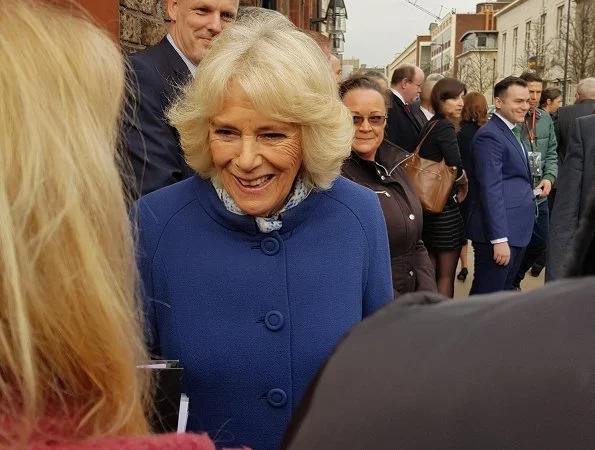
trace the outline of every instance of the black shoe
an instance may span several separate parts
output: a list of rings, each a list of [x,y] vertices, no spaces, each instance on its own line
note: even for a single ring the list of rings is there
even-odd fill
[[[544,266],[538,265],[533,265],[531,268],[530,272],[531,276],[535,277],[539,277],[541,273],[544,268]]]
[[[468,269],[463,267],[457,276],[457,279],[463,282],[465,282],[468,274]]]

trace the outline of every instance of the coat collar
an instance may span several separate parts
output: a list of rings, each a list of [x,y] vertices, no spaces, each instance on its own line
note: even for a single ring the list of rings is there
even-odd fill
[[[167,70],[174,75],[169,77],[178,82],[185,82],[191,79],[192,75],[186,64],[176,50],[165,36],[155,47],[155,50],[158,50],[158,54],[163,56],[163,60],[161,66],[165,65],[164,70]],[[167,72],[163,74],[167,76]]]
[[[376,153],[375,161],[371,161],[365,160],[358,156],[356,152],[352,150],[349,160],[370,172],[375,174],[379,171],[386,176],[391,176],[396,168],[413,155],[398,146],[384,139]]]
[[[233,231],[243,232],[254,236],[263,234],[260,231],[253,216],[236,214],[227,210],[225,206],[219,197],[211,181],[203,179],[199,176],[195,175],[192,180],[193,189],[200,204],[208,215],[222,226]],[[283,225],[279,232],[281,235],[292,232],[298,225],[307,220],[311,212],[316,206],[320,199],[320,193],[313,191],[300,203],[282,214],[282,221]]]

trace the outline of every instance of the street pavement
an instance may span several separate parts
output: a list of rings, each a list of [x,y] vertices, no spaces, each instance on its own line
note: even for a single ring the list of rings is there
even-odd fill
[[[468,247],[468,265],[469,275],[464,283],[456,279],[455,280],[455,299],[467,297],[473,280],[473,251],[470,244]],[[545,268],[538,278],[531,276],[530,272],[527,273],[522,283],[521,287],[522,291],[535,289],[544,286],[544,280]],[[459,260],[459,266],[457,269],[457,275],[461,269]]]

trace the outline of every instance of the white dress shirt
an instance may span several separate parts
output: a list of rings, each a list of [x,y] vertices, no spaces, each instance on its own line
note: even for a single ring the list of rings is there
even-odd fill
[[[427,119],[429,121],[434,115],[435,114],[431,112],[422,106],[420,104],[420,109]]]

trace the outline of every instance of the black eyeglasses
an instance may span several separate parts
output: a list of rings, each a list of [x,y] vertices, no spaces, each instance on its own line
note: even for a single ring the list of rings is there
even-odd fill
[[[369,116],[367,119],[369,124],[373,126],[379,126],[384,124],[388,116],[384,115],[372,115],[374,116]],[[365,118],[361,116],[355,115],[353,115],[353,124],[357,126],[359,126],[363,123]]]

